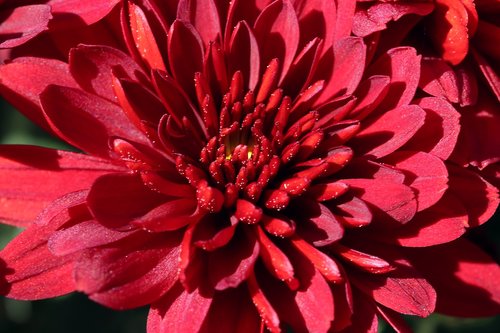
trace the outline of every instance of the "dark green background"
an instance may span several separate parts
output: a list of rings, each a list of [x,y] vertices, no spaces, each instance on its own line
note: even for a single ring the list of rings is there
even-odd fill
[[[145,332],[147,308],[143,308],[130,311],[113,311],[90,301],[83,294],[74,294],[50,300],[29,302],[11,300],[0,296],[0,333],[138,333]],[[70,148],[49,137],[0,99],[0,143],[7,144],[32,144],[51,147],[64,148]],[[457,332],[462,333],[495,333],[500,332],[500,316],[483,319],[460,319],[437,315],[433,315],[426,319],[407,318],[417,333]],[[498,211],[494,222],[490,221],[476,232],[487,238],[492,254],[499,258],[500,228]],[[0,225],[0,249],[19,231],[14,228]],[[392,330],[382,324],[381,332],[391,332]]]

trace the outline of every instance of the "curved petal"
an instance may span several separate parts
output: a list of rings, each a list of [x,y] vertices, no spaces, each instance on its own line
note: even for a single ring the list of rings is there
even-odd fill
[[[75,88],[78,86],[74,79],[72,78],[67,64],[59,60],[27,57],[20,57],[7,64],[0,66],[0,90],[4,98],[16,108],[22,112],[29,119],[50,133],[53,132],[44,116],[40,106],[40,95],[45,88],[52,83]],[[38,78],[33,81],[33,77]]]
[[[52,17],[50,6],[43,4],[38,5],[18,6],[12,9],[2,9],[0,12],[0,48],[12,48],[20,45],[35,37],[42,32],[48,29],[48,24]]]
[[[143,232],[137,232],[129,237],[107,247],[90,249],[82,254],[75,265],[74,277],[77,289],[86,293],[93,300],[99,303],[115,309],[129,309],[155,302],[173,286],[177,280],[177,271],[174,267],[178,264],[180,237],[179,233],[174,233],[150,235]]]
[[[204,43],[205,47],[211,42],[215,41],[222,38],[220,19],[216,4],[213,0],[180,0],[177,9],[177,19],[189,22],[195,27]]]
[[[41,210],[52,201],[68,193],[89,188],[97,178],[104,174],[117,171],[121,168],[100,159],[81,154],[67,152],[32,146],[2,145],[0,149],[0,220],[18,226],[25,226],[32,222]]]
[[[153,333],[167,333],[171,332],[186,333],[197,332],[199,331],[210,308],[213,299],[211,295],[207,295],[197,290],[190,292],[185,291],[180,284],[176,284],[160,301],[152,304],[148,317],[147,327],[147,331]]]
[[[500,268],[497,263],[477,246],[465,239],[461,238],[451,243],[429,248],[415,249],[408,249],[407,252],[414,266],[425,275],[427,280],[431,283],[438,292],[437,311],[448,315],[468,317],[477,317],[497,315],[500,311],[500,273]]]
[[[48,121],[53,125],[54,130],[69,143],[93,155],[104,157],[110,156],[109,139],[114,136],[128,139],[134,142],[143,143],[149,142],[145,135],[137,130],[117,105],[99,97],[74,88],[51,85],[44,90],[40,97],[42,106]]]

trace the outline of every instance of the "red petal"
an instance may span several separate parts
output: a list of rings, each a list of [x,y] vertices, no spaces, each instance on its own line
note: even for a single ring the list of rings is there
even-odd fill
[[[431,35],[435,46],[445,60],[449,61],[451,64],[456,65],[464,59],[468,52],[469,38],[467,26],[468,24],[468,13],[462,1],[444,0],[437,0],[436,7],[432,16],[433,22],[433,29]]]
[[[443,59],[439,58],[424,57],[422,60],[422,68],[419,86],[426,92],[431,95],[437,97],[442,97],[453,103],[459,103],[459,81],[454,71]]]
[[[377,221],[381,223],[388,219],[383,219],[386,214],[401,223],[405,223],[411,220],[415,215],[417,208],[417,202],[414,193],[408,186],[383,180],[361,179],[344,179],[343,181],[351,187],[351,191],[359,198],[368,203],[375,209],[374,213],[382,215],[382,219]],[[377,208],[380,212],[376,210]]]
[[[154,35],[144,11],[137,5],[130,1],[128,3],[128,7],[130,30],[136,46],[141,57],[150,69],[155,69],[164,70],[166,69],[162,55]]]
[[[489,220],[493,215],[500,202],[498,189],[472,171],[449,164],[448,167],[449,175],[449,191],[458,198],[466,209],[469,215],[469,226],[474,227],[482,224]]]
[[[47,240],[54,231],[62,225],[72,219],[79,220],[78,214],[82,211],[77,211],[76,206],[82,205],[86,192],[82,191],[70,194],[57,200],[40,215],[40,221],[27,229],[10,242],[0,253],[0,259],[2,263],[2,281],[0,288],[2,294],[12,298],[28,300],[55,297],[71,292],[75,290],[72,271],[73,267],[74,256],[54,256],[47,247]],[[75,208],[70,215],[69,208]]]
[[[119,73],[121,78],[122,76],[138,80],[146,76],[142,70],[132,58],[119,50],[111,47],[103,46],[79,45],[78,47],[71,49],[69,56],[69,65],[72,76],[85,91],[96,94],[111,101],[116,103],[115,96],[113,89],[113,73]]]
[[[49,20],[52,18],[50,6],[41,4],[39,5],[17,6],[12,9],[2,9],[0,16],[1,23],[0,28],[0,48],[12,48],[20,45],[35,37],[42,32],[48,29]]]
[[[287,73],[295,55],[298,47],[300,32],[298,20],[294,9],[289,0],[276,0],[267,6],[260,14],[255,23],[254,28],[255,35],[260,47],[261,59],[264,64],[268,64],[272,59],[276,58],[281,59],[282,66],[280,80],[281,81]]]
[[[376,74],[389,76],[391,80],[389,91],[382,105],[378,109],[385,110],[393,109],[392,108],[409,104],[415,94],[419,82],[420,64],[421,56],[417,55],[415,49],[408,47],[399,47],[390,50],[379,58],[376,62],[369,67],[368,71],[365,75],[371,76]]]
[[[338,40],[344,37],[350,36],[352,27],[353,19],[355,11],[356,5],[356,0],[337,0],[337,9],[335,27],[335,35],[334,40]]]
[[[317,37],[321,38],[324,42],[323,46],[325,51],[329,49],[333,45],[336,21],[336,7],[334,2],[326,0],[294,0],[293,2],[299,21],[301,37],[301,46]]]
[[[103,176],[97,179],[91,189],[87,201],[89,208],[98,221],[108,227],[114,228],[119,227],[126,227],[131,228],[134,220],[142,217],[154,208],[159,206],[166,201],[166,197],[150,190],[143,183],[138,175],[124,174],[117,173]]]
[[[152,304],[148,317],[147,327],[147,331],[153,333],[168,333],[172,332],[181,333],[190,333],[199,331],[209,310],[212,301],[212,297],[203,293],[198,290],[193,291],[189,293],[183,289],[181,285],[177,284],[168,292],[166,296],[158,302]]]
[[[187,92],[194,97],[194,76],[196,72],[201,72],[203,67],[203,62],[204,54],[203,43],[200,36],[194,27],[189,23],[177,19],[171,26],[168,41],[168,57],[171,70],[174,77],[184,89]]]
[[[379,75],[375,75],[362,82],[359,87],[356,91],[356,96],[358,100],[354,109],[350,112],[350,116],[355,119],[363,119],[376,109],[386,96],[390,82],[390,78],[386,76]]]
[[[41,210],[45,206],[57,198],[67,193],[89,188],[96,178],[104,174],[120,170],[120,168],[99,159],[80,154],[66,152],[31,146],[11,146],[5,145],[0,148],[0,168],[1,172],[0,183],[0,218],[5,222],[20,226],[24,226],[31,222]]]
[[[44,111],[48,120],[65,140],[77,147],[91,154],[106,158],[110,155],[109,142],[110,137],[116,136],[128,139],[134,142],[142,143],[148,142],[146,138],[142,133],[135,129],[119,107],[112,103],[97,96],[89,94],[81,90],[77,89],[59,86],[51,85],[44,90],[40,97]]]
[[[410,267],[398,267],[396,271],[389,273],[386,277],[375,275],[362,275],[360,274],[353,279],[357,287],[372,297],[377,302],[400,313],[405,314],[417,315],[423,317],[430,315],[435,310],[436,298],[436,292],[433,288],[417,271]]]
[[[106,228],[101,224],[93,220],[89,220],[77,224],[64,229],[55,231],[50,237],[48,242],[48,246],[51,252],[57,256],[61,256],[84,250],[90,248],[112,243],[128,236],[132,233],[130,232],[121,232]],[[81,236],[85,234],[85,238]]]
[[[405,150],[425,151],[437,156],[444,160],[448,159],[455,147],[460,130],[460,123],[459,125],[460,114],[447,102],[440,98],[427,97],[420,100],[417,104],[426,111],[425,121],[423,125],[412,138],[404,147]]]
[[[67,27],[67,17],[73,15],[79,19],[73,19],[74,21],[83,22],[87,25],[93,24],[104,18],[115,6],[120,0],[98,1],[93,1],[83,2],[79,0],[50,0],[49,3],[57,19],[61,18],[58,23],[62,23],[57,27],[62,27],[66,22],[66,29]]]
[[[180,0],[177,9],[177,19],[189,22],[195,27],[204,43],[205,47],[210,43],[222,38],[221,28],[219,16],[216,4],[213,0]]]
[[[246,233],[245,235],[237,234],[229,244],[222,248],[208,254],[208,278],[216,290],[222,290],[236,287],[246,280],[249,276],[258,257],[259,253],[259,242],[256,241],[255,236]]]
[[[26,117],[50,133],[53,133],[44,116],[40,107],[40,94],[50,84],[58,84],[70,87],[77,87],[77,84],[70,74],[67,64],[58,60],[26,57],[27,58],[17,58],[11,63],[0,66],[0,89],[3,95],[16,109],[21,110]],[[38,78],[33,81],[33,77]]]
[[[440,201],[431,207],[417,214],[412,220],[403,227],[394,232],[397,243],[403,246],[412,247],[426,247],[445,243],[456,239],[465,233],[468,222],[468,217],[467,212],[459,200],[451,194],[445,194]]]
[[[171,288],[177,280],[178,273],[177,268],[180,249],[179,245],[180,241],[179,234],[164,234],[152,236],[139,232],[108,247],[91,249],[83,254],[76,263],[74,275],[77,289],[86,293],[95,301],[115,309],[128,309],[152,303],[157,300]]]
[[[493,316],[500,312],[500,274],[500,268],[497,263],[477,246],[465,239],[461,238],[452,243],[430,248],[414,249],[408,251],[413,264],[424,274],[437,291],[439,296],[437,302],[437,311],[452,316],[474,317]]]
[[[366,46],[361,38],[353,37],[348,37],[336,41],[334,45],[333,52],[334,62],[331,77],[322,92],[322,96],[316,103],[318,104],[337,95],[351,94],[357,87],[363,75],[365,67]]]
[[[251,29],[245,21],[237,23],[230,40],[229,63],[229,73],[231,76],[237,71],[241,71],[247,86],[249,90],[255,90],[255,89],[260,77],[260,56],[258,44]]]
[[[296,216],[299,221],[297,231],[304,239],[318,247],[324,246],[332,243],[342,238],[344,231],[342,225],[329,208],[322,204],[312,201],[308,201],[302,200],[299,207],[301,211],[297,212]]]
[[[424,123],[426,114],[421,108],[415,105],[409,105],[396,108],[383,114],[374,121],[368,125],[353,138],[352,143],[356,151],[366,155],[378,158],[385,156],[395,151],[411,139]]]
[[[422,152],[400,151],[392,154],[384,159],[384,162],[395,166],[400,170],[404,171],[407,177],[406,184],[410,186],[415,192],[418,204],[418,212],[430,207],[440,200],[447,188],[448,174],[446,167],[442,160],[432,155]]]
[[[244,286],[236,289],[228,289],[224,291],[220,291],[216,293],[202,327],[199,333],[211,333],[215,332],[220,333],[254,333],[260,331],[262,321],[254,305],[251,301],[248,292]]]

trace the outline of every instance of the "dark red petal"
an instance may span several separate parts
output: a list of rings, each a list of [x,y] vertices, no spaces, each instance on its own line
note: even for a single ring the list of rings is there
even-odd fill
[[[453,153],[452,160],[464,165],[472,165],[480,169],[484,168],[491,164],[500,162],[500,115],[498,106],[499,104],[492,96],[482,93],[477,104],[472,107],[464,108],[462,113],[461,124],[462,130],[460,134],[456,149]]]
[[[395,267],[385,260],[379,257],[366,253],[344,246],[339,243],[334,243],[330,247],[336,254],[345,259],[348,263],[356,266],[370,273],[377,274],[386,273],[391,271],[395,269]]]
[[[406,105],[413,99],[419,82],[420,64],[421,56],[417,55],[415,49],[408,47],[399,47],[390,50],[379,58],[376,62],[369,67],[368,71],[365,75],[371,76],[376,74],[390,76],[391,82],[388,93],[382,104],[379,108],[382,110],[387,110],[396,107]]]
[[[152,304],[148,317],[147,327],[147,331],[153,333],[171,333],[169,332],[187,333],[198,332],[202,325],[212,302],[212,296],[201,292],[197,290],[190,292],[185,291],[179,282],[159,301]]]
[[[177,20],[171,25],[168,41],[168,57],[171,70],[174,77],[183,88],[187,92],[194,97],[194,76],[196,72],[201,72],[203,67],[204,52],[203,43],[199,34],[196,30],[190,23],[181,20]]]
[[[330,207],[335,213],[336,217],[342,222],[345,227],[360,227],[365,226],[371,223],[373,215],[366,203],[358,198],[350,194],[349,196],[344,198],[340,198],[340,202],[333,203]]]
[[[276,58],[280,59],[282,65],[280,78],[280,82],[287,73],[290,66],[297,51],[299,41],[300,33],[298,20],[294,9],[289,0],[276,0],[270,4],[261,12],[254,25],[254,30],[256,38],[259,44],[261,59],[264,64],[268,64],[272,59]]]
[[[88,215],[83,211],[75,208],[84,202],[86,191],[82,191],[69,194],[53,202],[39,217],[39,221],[27,229],[10,242],[0,253],[2,281],[0,285],[0,293],[12,298],[29,300],[56,297],[74,291],[73,270],[75,256],[54,256],[47,247],[47,240],[55,230],[73,218],[77,220],[81,214]],[[68,209],[73,209],[71,215]]]
[[[383,161],[396,167],[400,170],[404,171],[407,177],[405,183],[411,187],[415,192],[418,204],[418,211],[421,211],[432,206],[441,199],[447,188],[448,174],[445,164],[441,159],[432,155],[423,152],[399,151],[387,156]]]
[[[131,34],[138,52],[143,60],[150,69],[166,70],[165,64],[159,47],[152,29],[144,12],[140,7],[129,0],[128,5],[129,22]]]
[[[476,317],[497,315],[500,311],[500,271],[498,264],[478,247],[464,238],[461,238],[451,243],[429,248],[413,249],[407,251],[413,264],[419,271],[423,273],[436,290],[439,296],[437,302],[437,311],[451,316]]]
[[[69,66],[72,76],[85,91],[96,94],[111,101],[116,103],[113,90],[113,73],[119,73],[120,77],[124,76],[131,79],[139,79],[145,75],[135,61],[126,54],[119,50],[111,47],[105,46],[79,45],[78,47],[71,49],[69,56]]]
[[[350,36],[351,32],[354,14],[356,6],[356,0],[337,0],[337,9],[335,27],[335,33],[334,40],[338,40],[345,37]]]
[[[2,8],[0,12],[0,18],[1,22],[0,27],[0,48],[12,48],[20,45],[35,37],[42,32],[48,29],[49,20],[52,18],[50,6],[41,4],[39,5],[17,6],[12,9],[6,9]]]
[[[359,198],[370,205],[373,209],[375,214],[380,214],[383,216],[389,216],[401,223],[405,223],[411,220],[415,214],[417,209],[417,202],[414,193],[408,186],[388,181],[372,179],[344,179],[343,181],[351,187],[351,191]],[[382,223],[382,219],[377,222]]]
[[[312,201],[308,201],[302,200],[297,206],[304,213],[297,212],[297,219],[299,220],[297,232],[305,239],[316,246],[323,246],[334,242],[342,238],[344,231],[342,225],[329,208],[322,204]]]
[[[267,328],[271,333],[277,333],[281,332],[280,325],[280,319],[273,306],[269,301],[261,288],[258,283],[253,270],[252,271],[247,281],[247,285],[249,290],[250,295],[255,306]]]
[[[410,267],[398,267],[396,271],[390,273],[386,276],[359,274],[352,277],[356,287],[360,289],[371,297],[377,302],[400,313],[405,314],[417,315],[423,317],[430,315],[435,310],[436,298],[436,292],[432,286],[414,269]]]
[[[419,87],[430,95],[437,97],[442,97],[453,103],[459,103],[459,81],[453,69],[443,59],[439,58],[424,57],[422,60],[422,68],[420,79]]]
[[[323,41],[324,50],[328,50],[333,45],[336,21],[336,6],[334,2],[326,0],[294,0],[293,2],[299,21],[301,37],[301,46],[317,37],[321,38]]]
[[[418,106],[414,105],[405,105],[394,109],[383,114],[364,128],[351,141],[356,151],[362,154],[379,158],[387,155],[393,152],[410,140],[424,123],[426,114],[424,110]]]
[[[91,154],[106,158],[110,155],[109,142],[110,137],[122,137],[138,143],[148,142],[144,134],[135,129],[131,123],[126,117],[121,109],[117,105],[99,97],[85,92],[82,90],[59,86],[51,85],[44,90],[40,97],[42,105],[48,121],[51,123],[60,136],[73,145]]]
[[[52,0],[47,2],[49,2],[56,19],[59,20],[62,28],[67,21],[68,16],[75,16],[79,19],[73,19],[74,23],[76,20],[80,25],[82,21],[87,25],[93,24],[104,18],[115,6],[120,0],[98,1],[88,1],[84,2],[77,0],[67,0],[63,1],[57,0]]]
[[[465,233],[468,222],[468,217],[467,212],[459,200],[450,193],[444,195],[440,201],[431,207],[419,213],[408,223],[403,227],[393,232],[386,233],[386,236],[393,234],[396,242],[402,246],[413,247],[424,247],[446,243],[456,239]]]
[[[366,46],[361,38],[353,37],[348,37],[336,41],[333,48],[333,52],[334,62],[331,76],[322,92],[322,95],[317,102],[318,104],[337,95],[352,94],[358,85],[364,72],[365,66]]]
[[[97,179],[91,189],[87,201],[89,208],[98,221],[108,227],[114,228],[125,227],[131,228],[133,221],[142,217],[154,208],[159,206],[166,201],[167,197],[151,190],[145,186],[138,175],[122,173],[107,174]]]
[[[79,190],[87,189],[91,186],[95,179],[104,174],[122,169],[102,160],[81,154],[66,152],[31,146],[4,145],[0,149],[0,170],[1,174],[0,181],[0,219],[7,223],[20,226],[25,226],[32,222],[41,209],[57,198],[65,194]]]
[[[255,236],[250,233],[243,234],[239,232],[229,244],[222,248],[214,251],[208,254],[208,278],[216,290],[222,290],[236,287],[246,280],[249,276],[258,257],[259,253],[259,242],[257,242]]]
[[[247,289],[243,287],[232,289],[228,289],[224,291],[220,291],[216,293],[202,327],[199,333],[211,333],[215,332],[220,333],[252,333],[259,332],[261,327],[261,319],[254,305],[251,301]]]
[[[439,51],[444,59],[454,65],[456,65],[462,61],[467,54],[469,42],[468,27],[468,13],[462,1],[444,0],[437,0],[435,10],[432,16],[433,22],[431,37],[437,50]]]
[[[368,298],[360,292],[355,289],[353,291],[353,302],[354,308],[353,315],[351,319],[352,324],[345,329],[340,332],[345,333],[356,333],[360,332],[373,333],[378,333],[378,320],[376,312],[376,306],[373,301]]]
[[[297,276],[301,283],[299,289],[295,291],[291,291],[285,284],[267,275],[261,274],[259,281],[261,283],[264,291],[272,305],[278,314],[281,321],[287,324],[295,332],[328,332],[332,324],[334,317],[334,302],[331,290],[328,283],[318,269],[313,266],[309,260],[295,250],[291,250],[289,254],[295,269]]]
[[[449,164],[448,163],[449,179],[449,191],[458,198],[466,209],[469,215],[469,226],[474,227],[482,224],[489,220],[493,215],[500,202],[498,189],[489,183],[477,174],[472,171]]]
[[[500,78],[496,71],[488,61],[473,48],[472,50],[472,54],[477,62],[481,71],[486,79],[490,87],[497,99],[500,99]],[[474,103],[469,103],[472,104]]]
[[[249,90],[255,90],[255,89],[260,77],[260,56],[258,44],[251,29],[245,21],[242,21],[237,24],[231,37],[229,47],[230,47],[229,54],[229,72],[231,76],[237,71],[241,71],[244,79]]]
[[[84,221],[64,229],[55,231],[50,237],[48,243],[48,247],[52,253],[58,256],[62,256],[93,247],[99,246],[115,242],[130,235],[132,232],[121,232],[106,228],[101,224],[93,220]],[[81,236],[85,234],[85,238]]]
[[[380,305],[377,305],[377,311],[380,316],[398,333],[412,333],[413,331],[407,322],[403,318],[400,314],[393,310],[384,307]]]
[[[356,119],[363,119],[376,109],[386,96],[390,82],[389,76],[375,75],[362,82],[359,87],[356,91],[356,97],[358,98],[356,105],[350,113],[350,116]]]
[[[422,127],[415,133],[413,137],[404,147],[405,150],[425,151],[439,157],[443,160],[447,160],[455,148],[460,130],[460,125],[459,123],[460,115],[453,107],[453,106],[441,98],[428,97],[420,100],[416,103],[426,112],[425,121]]]
[[[102,304],[115,309],[127,309],[149,304],[157,300],[171,288],[177,280],[177,271],[175,267],[178,263],[180,238],[178,233],[173,233],[150,236],[140,231],[131,236],[108,247],[91,249],[83,253],[76,263],[74,276],[77,289],[89,295],[91,299]]]
[[[58,60],[26,57],[27,58],[18,58],[8,64],[0,66],[0,90],[4,98],[12,104],[15,108],[19,110],[32,121],[50,133],[53,133],[44,116],[40,106],[40,94],[49,84],[58,84],[70,87],[77,87],[77,84],[70,74],[67,64]],[[35,80],[31,79],[34,77],[38,78]]]
[[[204,43],[205,47],[211,42],[215,41],[222,38],[221,28],[221,24],[216,4],[213,0],[180,0],[177,9],[177,19],[189,22],[195,27]]]

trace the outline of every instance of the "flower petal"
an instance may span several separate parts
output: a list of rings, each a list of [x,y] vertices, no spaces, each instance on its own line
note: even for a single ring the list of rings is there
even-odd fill
[[[183,20],[192,24],[200,34],[200,36],[204,43],[205,47],[210,43],[222,38],[221,25],[216,4],[213,0],[180,0],[177,9],[177,19]]]
[[[438,292],[437,311],[452,316],[477,317],[497,315],[500,311],[500,286],[498,282],[500,278],[500,268],[497,263],[477,246],[466,239],[462,238],[451,243],[433,247],[418,249],[408,249],[407,252],[413,264],[419,271],[423,273]]]
[[[260,14],[255,23],[254,28],[255,35],[258,42],[261,55],[262,64],[268,64],[272,59],[276,58],[280,59],[282,67],[281,69],[280,82],[285,77],[298,49],[300,34],[299,23],[294,9],[289,0],[276,0],[267,6]]]
[[[199,331],[209,310],[212,300],[211,295],[206,295],[198,290],[190,292],[185,291],[180,284],[176,284],[160,301],[152,304],[148,317],[147,327],[147,331],[153,333],[167,333],[171,332],[182,333],[190,333]]]
[[[77,289],[89,295],[91,299],[99,303],[115,309],[127,309],[149,304],[157,300],[171,288],[177,280],[177,270],[172,268],[178,264],[180,238],[178,233],[158,234],[152,236],[143,232],[137,232],[129,237],[107,247],[91,249],[83,253],[76,263],[74,275]]]
[[[122,169],[102,160],[81,154],[67,152],[32,146],[2,145],[0,149],[0,168],[1,172],[0,183],[0,219],[5,222],[20,226],[25,226],[32,222],[39,212],[52,201],[67,193],[89,188],[96,178],[104,174]]]
[[[353,191],[357,197],[369,204],[374,214],[382,215],[380,217],[389,216],[402,224],[411,220],[415,214],[417,209],[417,202],[414,193],[409,187],[405,185],[382,180],[360,179],[344,179],[343,181],[351,187],[350,191]],[[382,223],[382,221],[388,219],[387,218],[376,221]]]
[[[40,97],[42,105],[48,121],[53,125],[55,130],[68,142],[81,149],[93,155],[104,157],[108,157],[111,153],[109,146],[109,141],[110,137],[119,137],[128,139],[135,142],[142,143],[148,142],[144,134],[138,131],[128,120],[121,109],[113,103],[94,95],[88,94],[82,90],[59,86],[51,85],[44,90]]]
[[[419,106],[413,105],[409,105],[396,108],[383,114],[364,128],[351,140],[353,148],[361,154],[378,158],[385,156],[393,152],[410,140],[424,123],[426,114]]]
[[[12,9],[3,9],[0,13],[0,19],[1,23],[0,28],[0,48],[12,48],[20,45],[35,37],[42,32],[48,29],[49,20],[52,18],[50,6],[42,4],[38,5],[34,4],[35,5],[17,6]]]
[[[110,101],[115,102],[115,95],[113,91],[113,72],[120,73],[120,77],[123,75],[131,79],[140,79],[146,76],[142,70],[133,59],[126,54],[115,48],[105,46],[79,45],[78,47],[71,49],[69,56],[69,66],[72,76],[78,83],[81,88],[90,93],[96,94]]]
[[[21,110],[25,116],[51,134],[53,132],[46,120],[40,107],[40,94],[49,84],[58,84],[70,87],[77,87],[77,84],[70,74],[68,65],[58,60],[38,58],[20,57],[7,64],[0,66],[0,90],[4,98],[12,104],[16,109]],[[35,80],[31,79],[34,77],[38,78]]]

